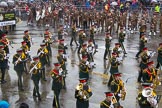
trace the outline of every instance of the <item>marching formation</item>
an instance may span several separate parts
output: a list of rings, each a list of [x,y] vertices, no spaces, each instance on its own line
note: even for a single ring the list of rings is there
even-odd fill
[[[70,47],[74,47],[73,42],[75,42],[77,48],[77,52],[79,59],[78,67],[79,71],[78,75],[79,83],[80,84],[76,85],[74,96],[76,99],[76,108],[89,108],[89,100],[94,93],[90,86],[92,73],[103,76],[110,76],[107,83],[108,91],[105,90],[105,94],[106,98],[100,102],[100,108],[125,108],[120,102],[125,100],[127,94],[124,82],[121,75],[125,73],[119,71],[119,68],[124,61],[124,58],[128,55],[124,45],[125,38],[135,34],[138,30],[139,34],[139,52],[135,56],[139,64],[139,75],[137,81],[141,88],[138,95],[137,99],[140,108],[157,108],[160,98],[156,93],[156,88],[161,84],[160,75],[162,60],[162,43],[159,43],[159,47],[157,49],[158,56],[157,59],[157,64],[158,65],[154,66],[155,62],[151,60],[155,53],[154,50],[150,52],[146,45],[149,40],[145,37],[153,38],[157,36],[157,28],[158,20],[160,23],[159,28],[162,23],[162,15],[159,20],[157,19],[160,15],[156,12],[150,20],[147,13],[144,9],[142,13],[137,11],[131,12],[120,10],[110,8],[110,9],[99,12],[95,10],[89,10],[85,12],[84,10],[78,10],[73,6],[69,7],[63,6],[64,12],[64,17],[58,17],[58,15],[63,16],[56,11],[62,11],[62,8],[60,9],[56,6],[52,12],[50,7],[46,6],[41,10],[38,8],[36,12],[36,21],[38,26],[43,25],[50,26],[50,21],[54,23],[51,24],[56,28],[58,28],[57,33],[58,31],[57,40],[48,29],[45,29],[44,34],[44,38],[42,39],[42,43],[40,43],[40,47],[37,51],[37,55],[30,57],[31,48],[33,45],[32,39],[28,30],[24,31],[23,41],[21,42],[22,46],[16,50],[16,54],[14,54],[12,62],[14,65],[14,69],[17,75],[18,79],[18,91],[24,91],[23,78],[23,74],[30,74],[34,85],[33,92],[33,98],[42,101],[41,95],[39,88],[39,84],[40,80],[47,81],[47,74],[51,75],[52,82],[53,98],[53,102],[52,106],[55,108],[61,108],[59,97],[62,89],[66,89],[66,77],[68,74],[67,61],[68,55],[67,53],[68,47],[65,43],[65,36],[70,35],[71,39],[69,43]],[[0,41],[0,69],[2,74],[1,79],[1,84],[6,84],[5,76],[5,72],[9,67],[8,63],[9,53],[9,45],[12,47],[10,42],[7,38],[7,34],[2,34]],[[95,72],[93,72],[93,68],[97,68],[94,57],[99,50],[98,45],[95,39],[95,36],[99,36],[101,33],[105,33],[105,51],[103,55],[102,59],[108,63],[106,67],[109,73],[105,72],[104,74]],[[53,63],[54,67],[50,72],[47,72],[46,69],[51,63],[51,58],[53,57],[51,44],[58,43],[57,47],[58,51],[56,56],[57,62]],[[118,41],[112,47],[112,41],[117,37]],[[147,36],[148,21],[150,24],[149,36]],[[44,10],[48,7],[49,13]],[[50,19],[49,17],[53,17],[54,14],[54,17],[52,21]],[[68,29],[70,29],[70,33],[67,33]],[[61,24],[63,19],[64,25]],[[160,29],[160,37],[161,35],[161,28]],[[45,16],[52,14],[51,16]]]

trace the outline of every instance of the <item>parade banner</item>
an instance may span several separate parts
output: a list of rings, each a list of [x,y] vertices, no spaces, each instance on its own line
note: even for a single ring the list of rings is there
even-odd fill
[[[14,25],[16,24],[15,12],[4,12],[2,13],[1,11],[0,16],[0,26]]]

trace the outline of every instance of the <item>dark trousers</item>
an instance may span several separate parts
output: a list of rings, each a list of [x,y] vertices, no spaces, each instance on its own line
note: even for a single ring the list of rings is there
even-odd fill
[[[111,58],[111,56],[109,48],[106,48],[105,51],[104,56],[104,58],[105,60],[108,54],[108,58]]]
[[[39,87],[39,79],[35,80],[37,79],[33,79],[34,88],[33,91],[33,96],[38,96],[38,98],[40,98]]]
[[[79,55],[82,45],[83,44],[80,44],[78,49],[78,53]]]
[[[140,69],[137,81],[140,82],[141,82],[142,76],[142,69]]]
[[[140,51],[136,54],[136,57],[140,57],[139,56],[142,52],[142,50],[138,50]]]
[[[111,83],[113,80],[113,75],[111,75],[109,79],[108,84],[107,86],[110,87]]]
[[[22,79],[22,77],[23,71],[16,71],[18,78],[18,88],[19,90],[23,88]]]
[[[54,96],[53,103],[53,107],[58,108],[60,108],[59,99],[60,89],[54,89]]]
[[[123,51],[125,52],[123,53],[126,53],[125,46],[124,48],[123,42],[119,42]]]
[[[45,66],[43,66],[43,68],[41,70],[41,77],[42,79],[46,79],[45,70]]]
[[[156,68],[158,69],[161,65],[160,62],[157,62]]]
[[[1,67],[0,69],[2,74],[1,77],[1,82],[4,81],[6,68]]]
[[[70,45],[72,45],[73,41],[77,44],[75,45],[78,46],[78,44],[75,37],[72,36],[71,38]]]

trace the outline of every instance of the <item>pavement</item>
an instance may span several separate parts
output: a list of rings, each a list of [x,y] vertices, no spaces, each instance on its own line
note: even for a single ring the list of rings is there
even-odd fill
[[[10,108],[17,108],[21,102],[25,102],[29,104],[30,108],[52,108],[53,95],[53,91],[51,90],[52,84],[52,80],[49,75],[49,71],[54,67],[52,63],[56,62],[57,48],[57,43],[52,44],[52,50],[51,65],[46,68],[47,81],[40,81],[40,89],[42,100],[41,102],[34,100],[32,96],[33,84],[30,75],[25,74],[23,75],[24,79],[23,81],[25,90],[24,92],[19,92],[17,86],[17,77],[16,73],[13,69],[12,58],[15,53],[16,53],[16,49],[20,47],[23,35],[24,30],[28,30],[32,38],[34,44],[32,46],[30,56],[35,56],[38,48],[43,39],[42,34],[45,28],[41,27],[31,26],[27,26],[25,20],[20,23],[16,25],[16,30],[8,35],[8,38],[13,42],[12,46],[15,48],[10,48],[10,57],[9,59],[10,63],[9,65],[10,67],[6,75],[7,84],[1,85],[0,95],[0,99],[6,100],[11,104]],[[138,105],[136,99],[138,91],[139,85],[137,82],[138,71],[138,67],[139,63],[135,58],[135,56],[138,51],[139,36],[138,32],[127,36],[125,40],[124,45],[128,54],[124,59],[123,63],[119,67],[120,72],[123,73],[122,78],[125,83],[125,85],[127,92],[126,99],[120,102],[124,108],[138,108]],[[66,36],[64,42],[68,44],[68,48],[67,52],[69,55],[67,62],[67,66],[68,74],[66,80],[67,85],[67,89],[61,91],[60,98],[61,108],[75,108],[76,100],[74,96],[76,85],[79,83],[78,78],[79,80],[78,71],[79,73],[78,67],[79,59],[77,53],[77,49],[75,45],[72,47],[69,46],[70,36]],[[92,74],[91,79],[90,88],[91,86],[93,94],[90,100],[90,108],[99,108],[100,102],[106,98],[104,92],[109,91],[108,86],[102,82],[108,82],[108,79],[103,79],[100,75]],[[100,74],[104,73],[105,69],[105,64],[108,64],[108,61],[104,61],[103,58],[105,48],[104,41],[104,33],[100,33],[95,36],[97,45],[99,46],[98,52],[94,56],[94,60],[96,64],[96,68],[93,69],[93,72],[100,73]],[[162,39],[161,37],[156,36],[155,38],[151,38],[147,45],[150,50],[156,50],[158,46]],[[118,42],[116,35],[112,35],[113,38],[111,47],[114,47],[114,43]],[[159,85],[157,94],[162,94],[162,87]],[[50,31],[56,35],[56,30],[50,27]],[[157,54],[152,58],[156,63]],[[162,103],[160,100],[159,108],[162,108]]]

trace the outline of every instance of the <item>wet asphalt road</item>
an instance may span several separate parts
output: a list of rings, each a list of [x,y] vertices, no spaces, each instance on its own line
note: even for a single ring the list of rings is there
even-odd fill
[[[47,66],[46,71],[47,77],[47,81],[40,81],[40,89],[42,100],[41,102],[34,100],[32,96],[33,84],[31,78],[30,80],[30,75],[24,74],[24,84],[25,92],[19,92],[17,86],[17,77],[16,73],[13,69],[12,58],[14,53],[16,53],[16,49],[20,47],[23,35],[24,30],[28,29],[30,34],[33,39],[33,44],[31,48],[31,54],[30,52],[31,57],[36,55],[37,50],[39,46],[43,39],[42,35],[44,28],[40,28],[36,27],[26,26],[26,22],[21,22],[23,23],[18,24],[15,32],[13,32],[8,35],[9,39],[13,41],[12,47],[13,45],[14,49],[10,47],[10,57],[9,59],[10,63],[9,65],[10,67],[6,75],[7,84],[1,85],[0,95],[0,99],[8,100],[11,105],[10,108],[17,108],[21,102],[25,102],[29,104],[30,108],[52,108],[53,95],[53,91],[51,89],[51,84],[52,80],[49,75],[49,71],[54,67],[52,63],[57,62],[56,58],[57,52],[57,43],[52,45],[52,51],[51,66]],[[126,38],[124,43],[127,53],[127,57],[125,57],[123,63],[119,67],[119,72],[123,73],[122,78],[125,83],[125,86],[127,91],[127,95],[125,101],[121,101],[121,104],[126,108],[138,108],[137,106],[136,99],[138,91],[137,77],[138,75],[138,62],[135,58],[135,54],[138,52],[139,34],[137,33]],[[75,108],[76,99],[74,98],[75,88],[79,81],[78,80],[79,77],[78,70],[79,59],[77,53],[77,49],[75,45],[72,47],[68,46],[68,51],[69,57],[67,61],[67,65],[68,73],[66,80],[67,85],[67,89],[61,91],[60,98],[61,108]],[[104,82],[108,82],[99,75],[91,74],[91,81],[90,86],[92,89],[93,94],[90,100],[90,108],[98,108],[101,101],[105,99],[105,95],[104,92],[109,90]],[[104,66],[106,62],[107,65],[108,61],[103,60],[104,51],[105,47],[104,42],[104,38],[103,34],[96,34],[96,42],[99,47],[98,52],[94,55],[94,60],[96,64],[96,68],[93,69],[93,72],[103,73],[105,71]],[[149,50],[157,50],[158,44],[162,38],[156,37],[151,40],[147,45],[149,48]],[[112,48],[114,47],[114,43],[118,41],[116,36],[114,34],[112,42]],[[65,39],[65,43],[69,45],[70,37],[67,36]],[[157,53],[152,59],[156,62]],[[162,108],[161,101],[158,108]],[[52,32],[55,30],[51,27],[50,30]],[[160,90],[158,94],[162,94],[162,92]],[[162,88],[160,85],[159,89],[162,90]],[[126,84],[126,80],[129,79]]]

